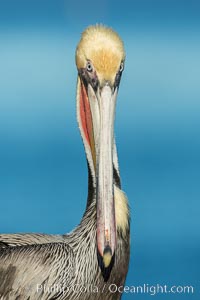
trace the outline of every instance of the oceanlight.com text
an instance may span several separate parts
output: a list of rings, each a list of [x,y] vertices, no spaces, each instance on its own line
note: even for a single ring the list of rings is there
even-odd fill
[[[118,293],[123,293],[142,294],[148,294],[152,296],[154,296],[157,294],[193,294],[194,292],[194,287],[190,285],[185,286],[177,285],[170,286],[166,285],[162,285],[158,284],[154,285],[146,284],[135,286],[132,285],[128,286],[129,285],[122,286],[118,286],[114,284],[110,284],[109,289],[110,292],[113,293],[120,292]]]

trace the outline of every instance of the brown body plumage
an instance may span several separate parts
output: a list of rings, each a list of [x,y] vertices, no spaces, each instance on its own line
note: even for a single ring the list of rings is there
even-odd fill
[[[0,234],[0,300],[51,300],[55,299],[64,300],[89,300],[97,299],[108,300],[121,299],[121,293],[117,288],[123,286],[128,269],[129,255],[129,213],[127,199],[121,189],[116,147],[114,137],[111,131],[112,187],[111,196],[104,204],[104,199],[99,198],[99,189],[101,192],[101,180],[97,181],[101,176],[99,169],[101,170],[101,147],[106,151],[100,142],[101,133],[98,125],[102,122],[97,120],[90,102],[90,120],[81,104],[82,99],[87,106],[86,101],[102,101],[107,97],[113,97],[114,92],[118,87],[120,78],[117,77],[125,56],[123,48],[123,44],[117,34],[108,28],[101,26],[94,26],[86,30],[77,48],[76,60],[79,73],[79,78],[77,92],[77,103],[78,121],[86,152],[88,164],[89,178],[88,198],[86,210],[80,224],[71,233],[64,235],[20,234]],[[84,69],[89,60],[92,64],[92,71],[88,69],[88,75]],[[91,94],[91,85],[96,93],[102,93],[102,100],[100,96],[95,99],[95,94]],[[97,84],[90,83],[91,78],[87,76],[94,76]],[[115,240],[115,232],[111,227],[116,228],[116,243]],[[106,212],[108,207],[112,216]],[[112,225],[106,230],[107,223]],[[101,116],[101,110],[96,114]],[[103,162],[108,158],[103,157]],[[101,240],[105,233],[105,239]],[[109,94],[111,88],[113,93]],[[106,214],[104,219],[104,209]],[[103,177],[105,172],[103,168]]]

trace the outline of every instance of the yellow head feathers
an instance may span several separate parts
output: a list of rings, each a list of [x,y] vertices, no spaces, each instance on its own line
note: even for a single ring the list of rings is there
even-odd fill
[[[80,41],[77,47],[76,54],[76,63],[78,69],[83,68],[86,66],[87,61],[91,61],[98,75],[99,80],[110,80],[112,83],[114,79],[122,61],[124,61],[125,57],[125,53],[123,43],[121,39],[116,32],[109,28],[101,25],[95,25],[87,28],[83,33]]]

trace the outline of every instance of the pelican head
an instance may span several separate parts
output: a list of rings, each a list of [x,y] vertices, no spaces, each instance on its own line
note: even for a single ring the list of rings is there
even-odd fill
[[[118,34],[111,29],[100,25],[96,25],[88,28],[84,31],[76,51],[76,63],[78,71],[77,100],[77,109],[78,121],[86,152],[87,157],[93,180],[95,192],[97,212],[97,244],[98,252],[103,262],[104,268],[109,268],[114,256],[117,240],[116,231],[113,172],[114,164],[115,149],[114,134],[114,123],[116,99],[119,87],[121,75],[124,68],[125,54],[123,43]]]

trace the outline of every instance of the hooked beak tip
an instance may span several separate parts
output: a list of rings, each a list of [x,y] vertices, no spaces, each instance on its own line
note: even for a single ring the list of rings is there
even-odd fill
[[[110,265],[112,258],[112,251],[110,247],[111,246],[106,246],[103,253],[103,259],[104,267],[106,268]]]
[[[99,251],[97,253],[99,265],[101,269],[102,274],[104,279],[104,282],[107,282],[110,276],[111,272],[112,269],[114,264],[115,258],[115,252],[112,253],[111,249],[109,245],[107,245],[104,250],[103,253],[103,255],[101,255]]]

